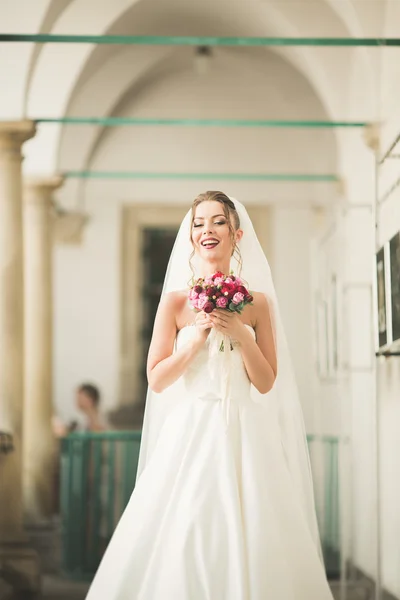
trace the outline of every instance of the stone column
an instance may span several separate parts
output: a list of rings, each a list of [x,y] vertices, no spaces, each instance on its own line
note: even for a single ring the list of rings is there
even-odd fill
[[[0,429],[12,436],[13,450],[0,454],[0,573],[21,595],[39,588],[39,571],[36,556],[25,544],[22,525],[22,441],[24,360],[23,345],[23,308],[24,304],[21,166],[22,159],[21,148],[23,142],[32,137],[35,132],[34,124],[29,121],[0,122]]]
[[[51,425],[53,410],[52,365],[52,269],[53,208],[52,194],[62,183],[62,177],[54,177],[45,179],[27,181],[24,186],[24,264],[25,286],[25,367],[23,492],[25,517],[28,523],[35,524],[45,521],[52,515],[54,508],[54,485],[55,445]]]

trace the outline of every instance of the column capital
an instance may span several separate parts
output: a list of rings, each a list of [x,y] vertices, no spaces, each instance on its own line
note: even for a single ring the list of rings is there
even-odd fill
[[[32,188],[53,191],[61,187],[65,180],[64,176],[59,174],[48,176],[32,176],[24,178],[24,188],[28,189]]]
[[[36,125],[34,121],[25,119],[27,120],[13,121],[0,121],[0,151],[20,151],[21,145],[26,141],[34,136],[36,132]]]
[[[42,177],[29,177],[25,179],[23,183],[24,195],[23,194],[25,204],[47,204],[52,202],[52,193],[63,185],[64,181],[64,177],[61,175],[52,175],[54,176]]]
[[[327,216],[327,211],[326,207],[322,206],[312,206],[312,223],[314,231],[319,232],[323,231],[326,224]]]
[[[59,210],[56,216],[54,231],[54,239],[56,243],[60,244],[77,245],[81,244],[83,237],[83,231],[89,220],[89,215],[81,211],[69,211]]]
[[[377,122],[373,122],[375,123],[370,123],[364,127],[363,133],[363,137],[364,141],[368,148],[375,152],[378,152],[380,147],[380,132],[381,124]]]

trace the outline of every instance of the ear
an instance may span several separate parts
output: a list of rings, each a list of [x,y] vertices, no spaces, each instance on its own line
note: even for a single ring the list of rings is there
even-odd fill
[[[236,243],[237,243],[242,239],[243,235],[243,230],[239,229],[237,231],[236,229],[235,235]]]

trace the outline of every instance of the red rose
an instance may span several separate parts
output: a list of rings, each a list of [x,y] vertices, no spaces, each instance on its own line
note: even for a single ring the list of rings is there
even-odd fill
[[[248,291],[244,286],[240,285],[239,284],[236,291],[243,294],[246,297],[248,295]]]
[[[221,271],[217,271],[216,273],[212,275],[212,278],[213,280],[218,277],[224,277],[224,275]]]
[[[203,310],[203,311],[207,313],[211,313],[214,309],[214,304],[211,302],[209,301],[204,305]]]
[[[214,296],[217,290],[217,288],[210,286],[211,287],[207,288],[205,293],[206,293],[208,297],[210,297]]]
[[[195,285],[193,289],[197,294],[201,294],[199,293],[203,292],[203,288],[199,285]]]
[[[223,295],[226,295],[226,292],[228,292],[228,294],[234,293],[235,291],[235,285],[232,283],[224,283],[223,288],[222,286],[221,293],[222,291]]]
[[[254,300],[252,295],[247,295],[246,297],[246,301],[251,303]]]
[[[221,291],[223,296],[230,300],[231,299],[232,299],[235,293],[234,289],[232,290],[227,287],[223,287]]]

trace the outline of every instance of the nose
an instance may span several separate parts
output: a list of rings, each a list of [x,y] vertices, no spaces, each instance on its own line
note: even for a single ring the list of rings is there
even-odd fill
[[[204,228],[203,233],[203,235],[207,235],[211,233],[212,233],[213,229],[211,224],[207,224]]]

